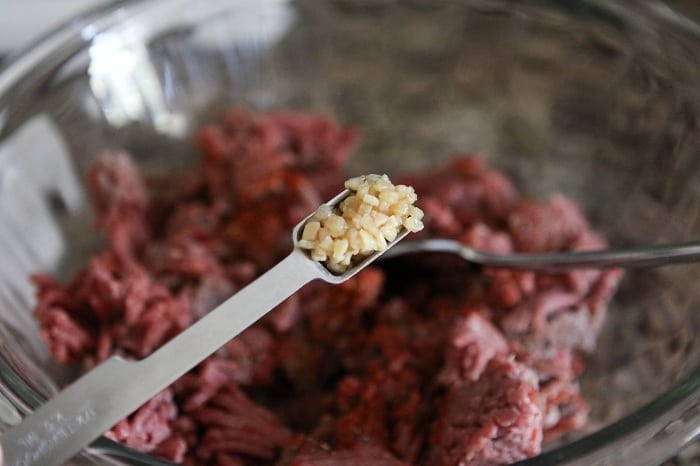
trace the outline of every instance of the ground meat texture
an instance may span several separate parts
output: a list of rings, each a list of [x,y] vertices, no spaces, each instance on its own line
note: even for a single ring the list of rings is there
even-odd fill
[[[128,258],[148,240],[148,231],[147,218],[149,203],[147,191],[142,175],[128,154],[124,152],[103,153],[87,173],[87,185],[92,203],[97,213],[97,230],[105,234],[110,243],[111,248],[124,258]]]
[[[439,378],[442,383],[449,385],[466,381],[474,381],[478,380],[490,360],[497,355],[505,355],[510,353],[507,341],[501,333],[491,322],[476,311],[472,311],[462,318],[456,318],[452,336],[445,358],[445,365]]]
[[[177,416],[177,408],[172,399],[172,393],[171,389],[167,389],[150,400],[138,410],[127,418],[119,422],[112,430],[108,432],[107,436],[128,446],[146,452],[152,452],[164,441],[173,437],[173,431],[169,422]],[[173,453],[173,460],[182,460],[181,449]]]
[[[521,460],[540,452],[542,437],[542,415],[538,405],[537,378],[529,368],[509,358],[498,357],[491,360],[476,382],[452,386],[443,403],[440,419],[435,423],[431,436],[432,447],[428,462],[429,466],[458,465],[497,465]]]
[[[131,447],[186,465],[250,466],[441,465],[503,464],[539,453],[543,442],[584,426],[589,412],[578,385],[585,354],[592,350],[621,275],[618,270],[547,273],[470,266],[463,261],[443,255],[427,254],[394,259],[370,266],[342,285],[312,282],[109,431],[107,435]],[[87,173],[87,185],[96,214],[96,227],[107,239],[104,249],[96,253],[79,273],[64,283],[44,274],[32,278],[38,292],[35,313],[42,336],[55,360],[88,369],[113,354],[135,360],[148,355],[289,253],[291,228],[338,192],[350,174],[342,170],[358,136],[356,129],[343,127],[322,116],[281,111],[261,112],[235,107],[196,134],[195,145],[202,155],[200,163],[184,173],[155,177],[142,173],[125,152],[104,152]],[[395,182],[415,187],[425,227],[417,236],[447,237],[492,252],[588,250],[606,246],[573,201],[557,194],[546,202],[522,199],[513,184],[480,156],[456,155],[447,165],[394,178]]]

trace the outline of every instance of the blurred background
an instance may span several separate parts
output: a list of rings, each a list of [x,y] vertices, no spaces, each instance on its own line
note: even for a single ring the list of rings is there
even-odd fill
[[[118,3],[118,0],[0,0],[0,67],[7,55],[30,44],[33,40],[54,27],[91,8],[108,3]],[[663,3],[697,20],[700,16],[700,0],[667,0]],[[372,0],[373,2],[380,1],[392,2],[394,0]]]
[[[0,0],[0,65],[8,54],[24,47],[42,34],[86,10],[110,2],[106,0],[25,0],[21,1],[13,0]]]

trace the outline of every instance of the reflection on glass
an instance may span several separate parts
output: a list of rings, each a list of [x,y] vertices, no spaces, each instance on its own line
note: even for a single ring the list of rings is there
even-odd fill
[[[255,61],[245,57],[256,56],[276,43],[288,30],[292,23],[293,13],[288,0],[241,0],[234,9],[229,2],[213,0],[199,6],[196,14],[210,19],[206,28],[191,28],[171,24],[150,24],[147,30],[137,23],[126,23],[117,29],[96,34],[89,48],[90,63],[88,69],[90,84],[108,122],[118,127],[137,121],[150,122],[156,131],[182,137],[186,130],[188,120],[175,106],[177,90],[198,94],[206,94],[206,90],[186,88],[192,82],[203,83],[200,74],[210,72],[198,56],[220,56],[225,66],[225,74],[235,83],[243,75],[255,75],[245,68]],[[175,51],[177,56],[156,65],[148,46],[154,38],[171,34],[180,29],[189,35],[193,49]]]
[[[157,130],[177,135],[184,131],[186,122],[183,117],[170,111],[158,75],[149,58],[147,47],[140,37],[121,32],[103,32],[95,37],[89,50],[90,62],[88,70],[91,88],[100,102],[106,118],[111,125],[122,126],[133,121],[150,120]]]

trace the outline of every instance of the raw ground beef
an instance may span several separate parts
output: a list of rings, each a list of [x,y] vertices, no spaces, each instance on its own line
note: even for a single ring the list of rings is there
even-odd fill
[[[574,271],[550,274],[471,266],[451,257],[432,254],[387,260],[339,286],[311,283],[112,429],[107,435],[129,446],[188,465],[339,466],[361,464],[386,465],[486,465],[508,463],[539,453],[542,443],[586,424],[588,408],[576,384],[585,353],[592,350],[619,278],[620,271]],[[196,137],[202,163],[188,172],[158,179],[145,177],[125,153],[102,154],[86,177],[97,218],[96,227],[107,239],[107,245],[66,285],[46,276],[34,276],[39,300],[35,311],[43,337],[58,362],[90,368],[114,354],[133,359],[145,357],[291,251],[290,228],[343,187],[343,164],[353,149],[357,132],[316,115],[232,109],[217,123],[202,129]],[[605,246],[573,201],[556,194],[547,204],[523,199],[504,175],[487,166],[482,157],[456,155],[449,165],[397,179],[416,188],[427,228],[419,235],[455,238],[467,244],[495,252],[583,250]]]

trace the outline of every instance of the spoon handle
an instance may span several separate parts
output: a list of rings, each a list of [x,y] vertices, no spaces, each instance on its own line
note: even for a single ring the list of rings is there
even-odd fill
[[[127,361],[118,357],[110,358],[74,382],[19,423],[6,431],[0,440],[4,450],[5,466],[46,466],[62,464],[103,433],[218,349],[308,282],[319,277],[319,267],[296,248],[290,255],[148,357],[139,361]]]
[[[523,253],[501,255],[471,250],[464,250],[459,253],[466,258],[487,265],[537,270],[590,269],[629,268],[655,267],[670,264],[695,262],[700,260],[700,242],[620,249],[555,253],[529,254]]]
[[[590,251],[533,253],[491,253],[466,246],[455,240],[438,238],[414,240],[397,245],[383,257],[387,258],[423,252],[440,252],[456,254],[468,261],[487,266],[534,270],[554,271],[570,269],[640,268],[645,267],[653,267],[677,263],[688,263],[700,261],[700,241],[620,249],[610,249]]]

